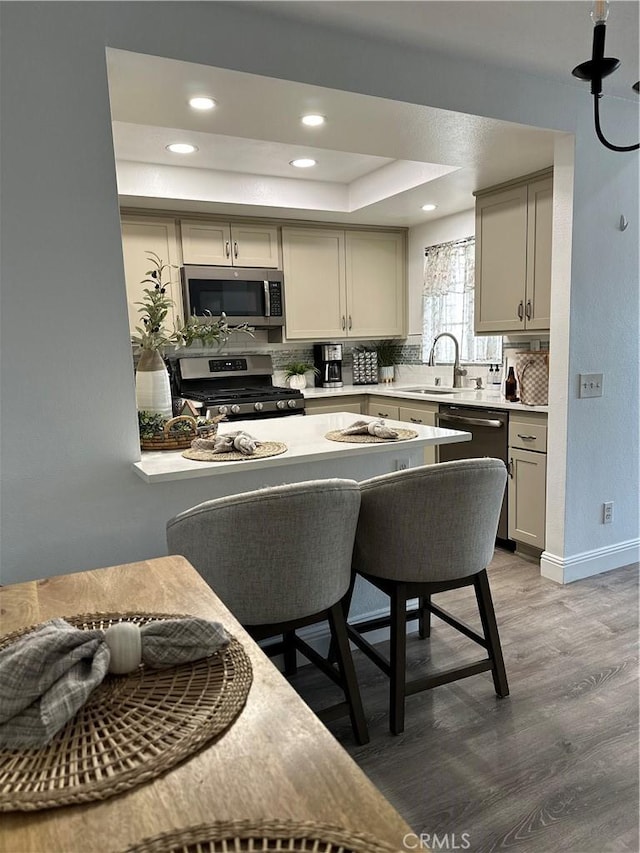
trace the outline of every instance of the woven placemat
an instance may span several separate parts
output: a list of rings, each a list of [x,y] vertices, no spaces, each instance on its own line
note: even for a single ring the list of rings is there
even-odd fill
[[[244,461],[270,457],[282,454],[288,449],[284,443],[278,442],[261,442],[257,447],[253,454],[248,455],[235,450],[231,451],[217,453],[207,450],[188,449],[183,452],[182,456],[188,459],[199,461],[214,462]]]
[[[209,657],[163,670],[141,667],[126,676],[107,676],[77,713],[46,746],[36,749],[0,750],[0,811],[29,811],[105,799],[152,780],[198,750],[230,726],[244,706],[252,680],[251,663],[240,643],[232,637],[228,646]],[[126,613],[122,614],[90,614],[64,618],[72,625],[85,629],[104,629],[117,622],[125,621],[139,624],[171,618],[182,618],[184,614]],[[39,626],[32,626],[0,638],[1,648]]]
[[[394,431],[398,433],[397,438],[382,438],[368,434],[364,434],[344,435],[341,430],[334,430],[325,434],[325,438],[333,441],[349,443],[392,443],[417,437],[418,433],[413,430],[393,427]]]
[[[144,840],[128,848],[124,853],[196,853],[227,853],[245,851],[260,853],[275,851],[290,851],[314,853],[399,853],[398,848],[377,840],[365,833],[356,833],[334,826],[314,822],[280,821],[271,820],[258,822],[244,821],[234,821],[206,824],[161,834]]]

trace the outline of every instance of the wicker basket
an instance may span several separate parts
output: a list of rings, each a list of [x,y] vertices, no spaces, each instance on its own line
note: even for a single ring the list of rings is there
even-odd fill
[[[211,423],[198,427],[196,419],[186,414],[169,419],[164,425],[163,432],[148,438],[140,438],[140,445],[142,450],[153,451],[168,451],[183,450],[189,448],[195,437],[211,438],[217,433],[218,423],[224,416],[217,416]],[[175,424],[183,420],[188,423],[190,428],[188,432],[171,430]]]

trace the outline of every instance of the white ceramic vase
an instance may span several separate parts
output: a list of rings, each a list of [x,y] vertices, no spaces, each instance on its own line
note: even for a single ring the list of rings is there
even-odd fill
[[[389,366],[380,366],[380,378],[383,383],[390,383],[394,381],[395,370],[393,365]]]
[[[144,350],[141,355],[136,370],[136,400],[138,411],[149,411],[168,418],[172,418],[172,400],[168,373],[160,353],[156,350]]]
[[[306,375],[301,374],[290,376],[288,380],[289,384],[289,387],[293,389],[302,390],[307,387]]]

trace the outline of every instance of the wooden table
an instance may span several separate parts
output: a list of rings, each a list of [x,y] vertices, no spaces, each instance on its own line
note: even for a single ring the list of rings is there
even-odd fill
[[[80,853],[120,851],[140,839],[173,829],[219,820],[284,818],[319,821],[369,833],[404,850],[403,838],[411,829],[361,771],[185,559],[173,556],[10,586],[0,589],[0,634],[58,616],[95,612],[149,611],[187,613],[221,621],[243,644],[253,664],[254,678],[245,709],[221,739],[156,780],[105,801],[26,813],[7,813],[0,815],[0,850],[10,853]]]

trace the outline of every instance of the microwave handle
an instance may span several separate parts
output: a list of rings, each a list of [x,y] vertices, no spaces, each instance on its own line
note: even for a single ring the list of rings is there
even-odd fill
[[[263,282],[265,302],[265,317],[271,317],[270,300],[270,296],[269,281],[265,280]]]

